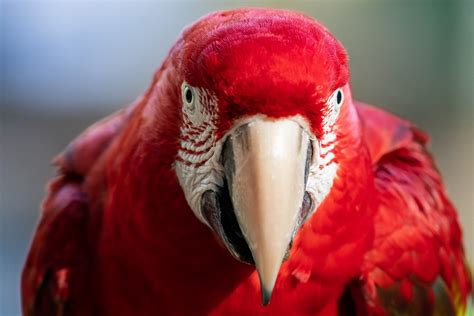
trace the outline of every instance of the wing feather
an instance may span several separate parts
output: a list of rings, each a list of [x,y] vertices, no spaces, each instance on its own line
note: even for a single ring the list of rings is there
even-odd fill
[[[22,275],[22,306],[24,315],[89,315],[92,307],[90,300],[94,286],[91,267],[94,259],[94,245],[100,219],[91,219],[91,204],[84,190],[84,185],[90,174],[128,119],[134,105],[116,113],[93,125],[73,141],[54,161],[59,171],[59,175],[50,183],[47,196],[42,206],[42,213],[27,258]]]
[[[446,195],[440,175],[426,147],[428,137],[420,130],[412,126],[409,122],[374,107],[358,103],[357,107],[364,127],[364,136],[372,157],[376,185],[380,201],[380,206],[375,222],[375,240],[373,249],[368,253],[365,259],[361,288],[369,309],[373,315],[464,315],[471,290],[471,284],[467,265],[465,263],[461,232],[455,210]]]

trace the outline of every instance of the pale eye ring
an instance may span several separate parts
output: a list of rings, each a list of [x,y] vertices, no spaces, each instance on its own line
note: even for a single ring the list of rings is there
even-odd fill
[[[184,85],[182,90],[182,94],[183,102],[187,109],[188,110],[192,112],[195,110],[195,93],[192,87],[188,85]]]

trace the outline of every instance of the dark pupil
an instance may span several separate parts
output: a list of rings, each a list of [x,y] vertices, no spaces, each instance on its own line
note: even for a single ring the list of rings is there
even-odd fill
[[[339,91],[337,93],[336,99],[337,97],[337,104],[340,104],[342,100],[342,93],[343,92]]]
[[[193,101],[193,97],[192,93],[190,89],[187,89],[185,93],[185,98],[187,103],[191,103]]]

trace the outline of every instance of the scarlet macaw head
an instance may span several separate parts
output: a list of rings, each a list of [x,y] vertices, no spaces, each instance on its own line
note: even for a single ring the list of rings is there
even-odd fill
[[[169,61],[178,75],[173,79],[180,120],[178,147],[175,164],[176,173],[189,205],[196,217],[209,226],[234,257],[244,262],[256,265],[261,284],[264,304],[269,300],[282,261],[287,257],[294,237],[303,223],[317,211],[318,207],[330,191],[337,169],[337,163],[331,147],[337,136],[337,125],[350,105],[351,98],[348,83],[349,73],[346,53],[336,39],[322,26],[315,21],[298,13],[275,10],[244,10],[214,13],[202,19],[184,31],[182,37],[172,49]]]

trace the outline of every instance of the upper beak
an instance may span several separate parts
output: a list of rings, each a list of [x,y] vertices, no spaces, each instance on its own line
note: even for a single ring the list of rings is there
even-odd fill
[[[224,164],[229,191],[237,221],[253,257],[260,280],[263,305],[268,304],[280,267],[285,256],[288,251],[294,235],[301,221],[301,210],[304,198],[309,156],[310,141],[308,133],[304,131],[298,123],[289,119],[274,120],[270,119],[259,119],[236,129],[229,137],[225,150]]]

